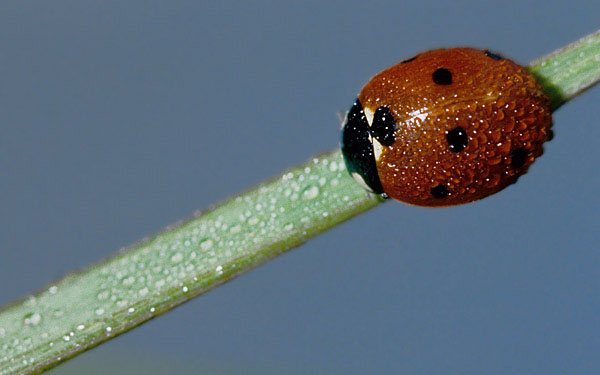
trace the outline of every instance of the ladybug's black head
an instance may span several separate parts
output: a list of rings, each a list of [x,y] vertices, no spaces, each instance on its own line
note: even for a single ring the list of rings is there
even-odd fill
[[[371,137],[369,131],[369,125],[360,102],[358,98],[349,111],[344,125],[342,131],[341,148],[345,163],[349,172],[355,180],[368,190],[379,195],[384,192],[379,177],[377,170]]]

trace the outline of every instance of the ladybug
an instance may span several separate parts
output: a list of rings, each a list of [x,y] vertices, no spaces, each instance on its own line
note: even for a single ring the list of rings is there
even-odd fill
[[[348,112],[342,128],[341,147],[346,166],[351,175],[370,192],[411,204],[423,206],[450,206],[474,201],[495,193],[516,181],[543,152],[543,143],[550,138],[552,119],[551,101],[533,75],[525,68],[495,53],[471,48],[451,48],[427,51],[391,67],[374,76],[364,87]]]

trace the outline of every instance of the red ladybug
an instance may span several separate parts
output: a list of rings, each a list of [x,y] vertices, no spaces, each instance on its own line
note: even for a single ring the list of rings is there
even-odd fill
[[[348,169],[354,178],[370,191],[407,203],[424,206],[446,206],[466,203],[483,198],[500,190],[517,180],[543,151],[543,144],[551,134],[551,102],[532,74],[512,61],[490,52],[471,48],[452,48],[428,51],[406,60],[379,73],[366,84],[348,113],[342,131],[342,152]]]

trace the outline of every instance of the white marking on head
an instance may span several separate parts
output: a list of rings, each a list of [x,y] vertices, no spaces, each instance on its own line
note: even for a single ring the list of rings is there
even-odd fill
[[[364,107],[363,110],[364,113],[366,118],[370,128],[371,125],[372,126],[374,115],[374,111],[371,109],[367,107]]]
[[[370,137],[373,148],[374,157],[377,163],[380,160],[382,152],[382,146],[376,138]]]
[[[382,145],[375,139],[371,136],[370,131],[369,134],[369,138],[373,148],[374,155],[376,162],[379,161],[382,151]],[[373,124],[374,114],[374,112],[371,108],[367,107],[366,106],[363,110],[368,123],[370,128]]]
[[[373,193],[373,190],[368,186],[363,177],[363,176],[356,172],[352,172],[351,174],[352,176],[358,184],[366,190],[372,193]]]

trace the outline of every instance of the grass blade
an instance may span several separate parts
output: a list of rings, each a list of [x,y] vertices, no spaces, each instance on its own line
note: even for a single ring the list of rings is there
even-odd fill
[[[556,109],[565,103],[594,85],[600,80],[600,30],[593,33],[565,47],[532,62],[529,66],[530,71],[537,77],[553,100],[553,108]]]
[[[115,256],[80,273],[71,275],[51,285],[41,292],[4,309],[0,314],[0,374],[38,373],[126,331],[302,243],[308,239],[380,203],[380,198],[369,195],[348,176],[338,150],[314,158],[270,181],[172,227],[121,252]],[[600,31],[591,35],[531,64],[530,69],[538,76],[552,97],[555,109],[600,80]]]
[[[339,150],[315,158],[271,181],[173,227],[122,252],[116,256],[81,273],[72,275],[53,285],[42,292],[8,308],[0,314],[0,374],[39,372],[134,327],[147,320],[256,266],[329,228],[378,204],[382,199],[368,194],[347,175]]]

